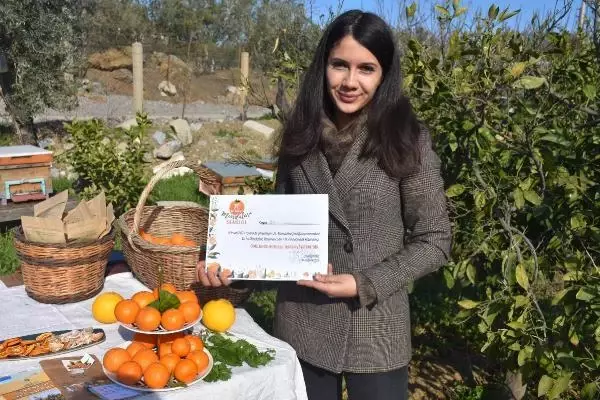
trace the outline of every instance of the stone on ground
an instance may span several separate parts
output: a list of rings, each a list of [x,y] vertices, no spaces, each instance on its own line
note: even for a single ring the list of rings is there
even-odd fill
[[[175,86],[175,85],[170,82],[166,81],[161,81],[158,86],[158,88],[162,96],[174,96],[177,94],[177,90]]]
[[[179,118],[170,122],[169,125],[183,146],[187,146],[192,143],[193,139],[189,123],[184,119]]]
[[[167,136],[164,132],[160,131],[156,131],[152,136],[152,139],[154,143],[158,146],[160,146],[164,144],[166,142]]]
[[[178,140],[172,140],[165,143],[156,150],[155,154],[156,158],[164,159],[166,160],[171,158],[175,153],[181,149],[182,143]]]
[[[275,130],[272,128],[253,120],[248,120],[242,125],[245,127],[252,130],[262,134],[267,138],[270,139],[273,134]]]
[[[130,70],[132,67],[131,46],[130,48],[118,49],[112,48],[105,51],[93,54],[88,57],[88,63],[91,68],[93,68],[105,71],[111,71],[125,68]]]

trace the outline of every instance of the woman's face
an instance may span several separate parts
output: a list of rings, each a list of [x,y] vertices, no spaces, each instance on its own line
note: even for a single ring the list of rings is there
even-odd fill
[[[338,111],[344,114],[352,114],[364,108],[372,99],[382,79],[382,69],[377,59],[370,51],[355,40],[352,36],[347,35],[332,48],[328,58],[326,73],[328,92]]]

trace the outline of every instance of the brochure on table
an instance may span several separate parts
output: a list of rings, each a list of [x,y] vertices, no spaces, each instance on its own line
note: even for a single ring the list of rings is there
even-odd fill
[[[328,255],[328,194],[309,194],[305,195],[211,195],[210,202],[206,262],[206,270],[217,271],[221,274],[237,280],[288,280],[311,279],[315,273],[327,273]]]

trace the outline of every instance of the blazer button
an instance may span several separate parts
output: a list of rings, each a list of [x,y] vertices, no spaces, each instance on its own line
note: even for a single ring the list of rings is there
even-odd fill
[[[343,247],[346,252],[348,253],[352,253],[353,251],[353,246],[352,242],[348,240],[349,241],[346,241]]]

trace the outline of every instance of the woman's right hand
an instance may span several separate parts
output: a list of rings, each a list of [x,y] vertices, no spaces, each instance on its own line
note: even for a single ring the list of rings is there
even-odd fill
[[[228,286],[231,284],[231,280],[225,277],[219,277],[215,272],[209,271],[207,274],[205,267],[205,261],[200,260],[197,265],[197,274],[199,282],[203,285],[206,286],[218,287],[223,286]]]

